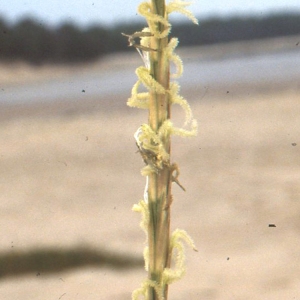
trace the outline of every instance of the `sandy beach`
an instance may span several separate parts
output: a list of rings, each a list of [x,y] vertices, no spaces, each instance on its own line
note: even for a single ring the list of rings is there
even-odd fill
[[[250,89],[242,93],[235,93],[234,89],[219,91],[217,95],[209,92],[200,98],[193,93],[186,93],[199,124],[199,135],[195,138],[189,139],[173,138],[173,160],[181,167],[181,183],[187,188],[185,193],[175,184],[173,188],[174,200],[172,207],[172,229],[183,228],[193,237],[199,252],[194,252],[187,248],[187,274],[182,280],[170,286],[170,300],[233,300],[299,299],[300,295],[300,201],[300,93],[296,90],[288,89],[256,91]],[[139,173],[144,164],[136,151],[133,134],[141,124],[147,122],[147,112],[126,107],[128,94],[102,100],[88,99],[84,102],[80,101],[37,104],[33,106],[2,106],[0,113],[0,190],[0,253],[23,251],[46,248],[65,249],[82,245],[95,249],[104,249],[110,252],[141,258],[145,237],[139,226],[140,215],[131,211],[132,206],[140,200],[143,194],[145,179]],[[84,266],[79,268],[50,273],[33,270],[23,275],[0,277],[0,298],[4,300],[54,299],[117,300],[131,299],[131,292],[138,287],[146,275],[143,266],[119,270],[113,267]],[[180,127],[183,122],[183,113],[174,106],[173,121]]]

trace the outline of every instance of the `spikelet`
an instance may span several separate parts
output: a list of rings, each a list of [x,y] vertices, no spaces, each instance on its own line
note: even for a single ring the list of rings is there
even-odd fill
[[[145,17],[149,25],[150,31],[156,38],[162,38],[166,37],[169,33],[171,28],[171,24],[169,23],[167,19],[166,19],[161,16],[154,14],[150,12],[151,8],[151,4],[148,2],[143,2],[139,5],[138,9],[138,13],[141,15]],[[165,28],[163,32],[156,31],[156,27],[155,23],[158,22],[165,26]]]

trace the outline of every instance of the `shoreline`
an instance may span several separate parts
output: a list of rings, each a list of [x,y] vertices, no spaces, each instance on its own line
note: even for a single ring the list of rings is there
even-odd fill
[[[0,88],[7,86],[21,85],[33,82],[41,82],[49,80],[55,80],[69,76],[85,73],[98,73],[100,70],[104,72],[113,69],[119,68],[123,69],[132,66],[134,71],[135,66],[139,66],[141,62],[139,55],[133,50],[128,52],[124,52],[109,54],[93,62],[84,63],[80,63],[72,65],[52,65],[46,64],[39,67],[22,62],[0,62],[0,80],[1,84]],[[229,57],[250,56],[287,51],[293,51],[298,49],[297,44],[300,39],[300,35],[288,36],[256,40],[232,42],[200,46],[178,47],[177,52],[184,61],[203,60],[216,60],[225,59]]]
[[[116,113],[135,114],[138,110],[127,106],[127,100],[130,96],[130,89],[126,95],[118,94],[102,97],[93,97],[69,99],[63,99],[47,101],[16,103],[10,104],[6,103],[0,104],[0,122],[6,122],[11,120],[25,118],[58,117],[62,118],[80,115],[89,115],[101,113],[108,115]],[[211,103],[227,101],[233,102],[238,101],[246,101],[249,99],[253,99],[264,96],[270,98],[276,94],[296,96],[299,92],[300,88],[299,82],[290,82],[290,84],[285,84],[269,85],[262,83],[258,85],[249,84],[248,86],[235,84],[230,86],[226,85],[212,89],[204,86],[200,87],[187,88],[183,87],[181,95],[188,100],[192,107],[200,103],[212,102]]]

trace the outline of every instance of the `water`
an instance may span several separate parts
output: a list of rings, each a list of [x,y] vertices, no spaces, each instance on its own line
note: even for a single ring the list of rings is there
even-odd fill
[[[23,102],[31,103],[39,101],[48,101],[62,99],[83,98],[87,96],[103,97],[114,94],[118,94],[127,90],[129,96],[129,93],[132,86],[136,80],[136,77],[134,73],[134,69],[126,70],[123,69],[118,72],[114,71],[96,74],[88,74],[72,76],[64,79],[54,80],[46,82],[31,83],[18,86],[12,86],[4,87],[0,92],[0,103],[25,103]]]
[[[300,80],[300,50],[280,53],[264,54],[253,56],[227,57],[226,59],[208,60],[194,58],[190,60],[187,54],[184,61],[184,72],[183,76],[180,80],[181,84],[186,88],[197,86],[211,86],[241,84],[271,83],[275,85],[278,83],[286,83],[290,81]],[[114,69],[104,73],[81,74],[63,79],[16,86],[1,87],[0,92],[0,104],[7,103],[11,103],[15,104],[57,100],[58,99],[77,99],[89,96],[94,97],[103,98],[109,95],[124,93],[129,95],[132,87],[137,79],[134,72],[135,66],[130,67],[118,70]]]
[[[238,57],[221,60],[203,61],[196,61],[185,64],[185,74],[189,77],[184,77],[182,81],[185,85],[193,85],[197,84],[206,85],[227,85],[239,83],[242,84],[248,83],[253,84],[262,82],[275,84],[281,82],[286,82],[290,80],[295,80],[300,79],[300,48],[299,51],[292,51],[280,53],[264,54],[253,56]]]

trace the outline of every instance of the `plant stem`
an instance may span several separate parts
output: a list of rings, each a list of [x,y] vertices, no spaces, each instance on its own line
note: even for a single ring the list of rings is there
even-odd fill
[[[170,267],[170,255],[169,251],[170,229],[170,212],[171,190],[171,177],[169,164],[165,164],[159,172],[149,175],[148,200],[150,219],[148,230],[149,262],[149,271],[148,276],[150,280],[157,282],[161,282],[161,277],[164,269]],[[162,49],[168,44],[168,37],[160,39],[152,36],[150,48],[158,50],[150,52],[150,74],[155,80],[167,90],[169,89],[169,61],[163,55]],[[149,111],[149,124],[156,133],[165,120],[170,118],[170,106],[168,94],[159,94],[150,90]],[[152,12],[163,17],[165,16],[165,0],[151,0]],[[153,287],[149,287],[149,300],[158,300],[159,297]],[[164,147],[170,155],[170,138],[168,137],[163,142]],[[163,288],[163,296],[165,300],[167,299],[168,287],[166,284]],[[159,32],[164,30],[162,23],[157,23],[156,25]]]

